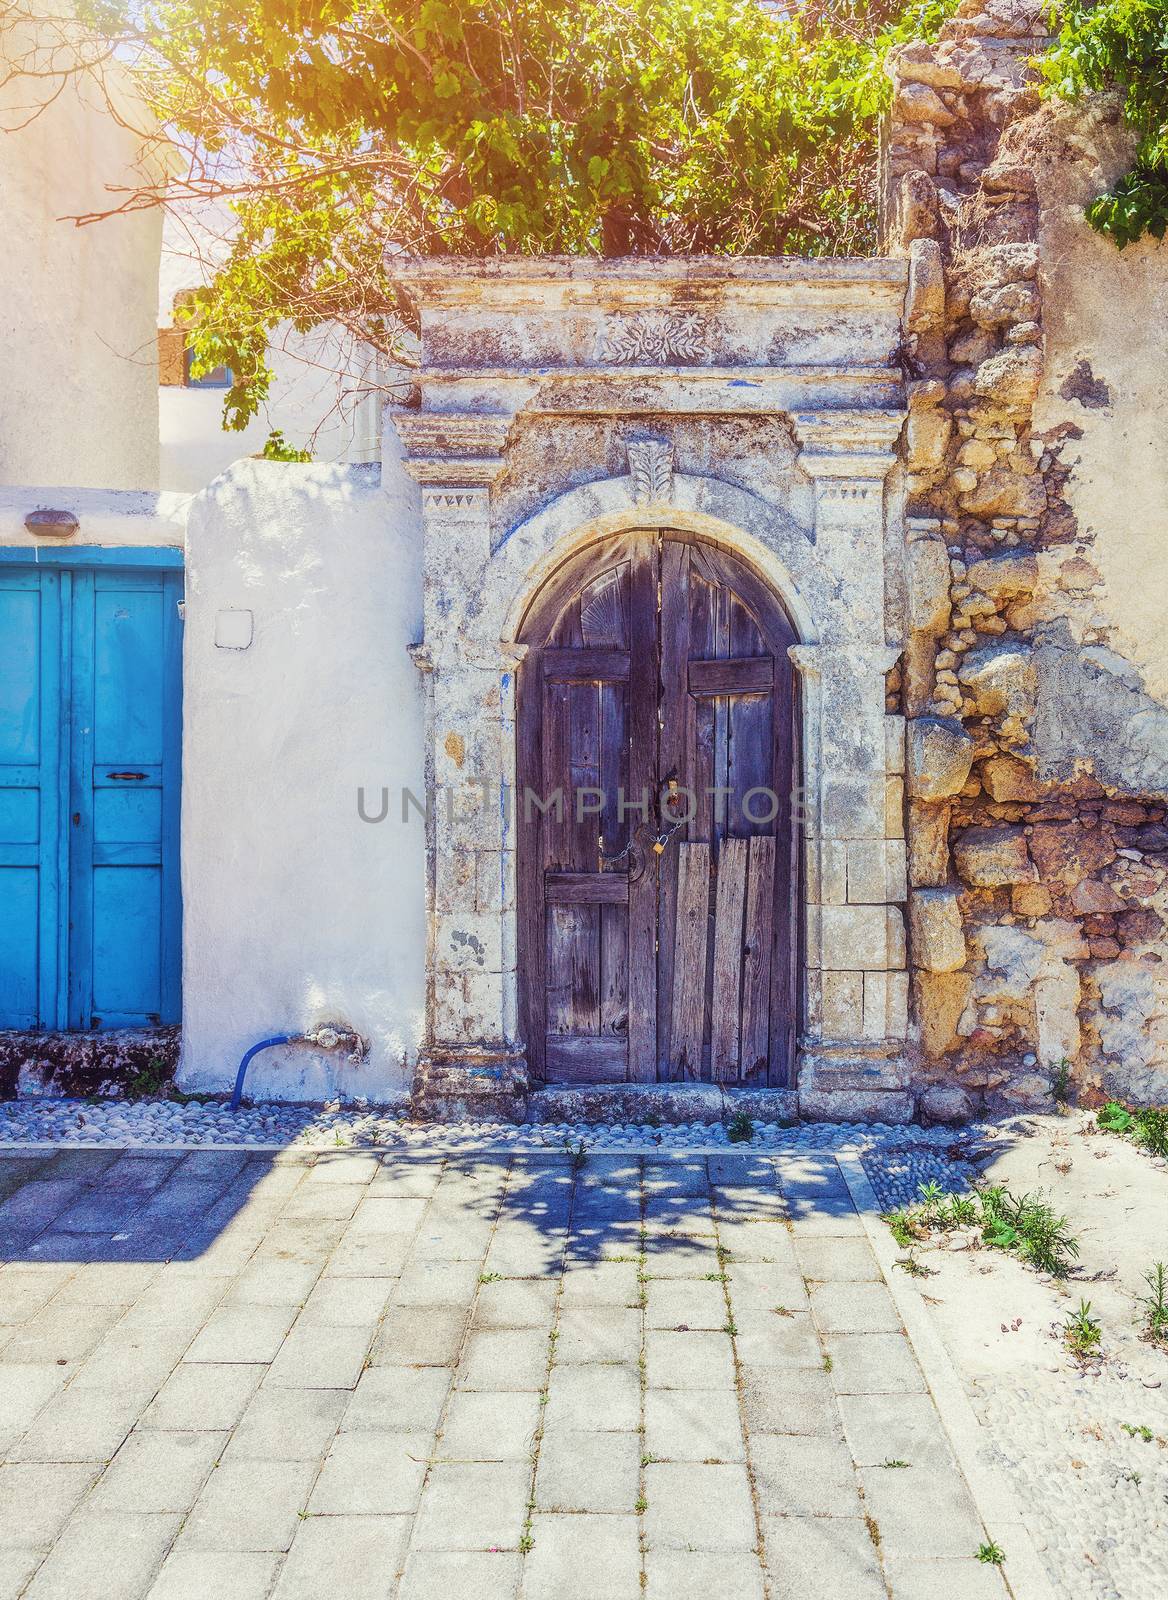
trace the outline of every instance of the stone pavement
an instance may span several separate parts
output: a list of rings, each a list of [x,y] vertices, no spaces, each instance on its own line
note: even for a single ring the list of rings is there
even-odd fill
[[[824,1152],[668,1157],[471,1154],[35,1151],[0,1158],[0,1600],[194,1600],[425,1599],[458,1595],[517,1600],[794,1600],[978,1600],[1007,1594],[999,1571],[974,1559],[987,1538],[835,1160]]]

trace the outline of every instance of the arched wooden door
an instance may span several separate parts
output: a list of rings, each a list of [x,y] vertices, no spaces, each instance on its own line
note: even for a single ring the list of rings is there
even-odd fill
[[[696,1079],[783,1086],[790,1082],[796,1021],[797,861],[792,809],[796,754],[794,673],[786,651],[796,637],[775,595],[750,569],[720,546],[667,530],[633,532],[590,549],[551,578],[534,601],[520,636],[529,648],[518,678],[518,817],[519,969],[523,1023],[532,1073],[545,1081],[575,1083]]]

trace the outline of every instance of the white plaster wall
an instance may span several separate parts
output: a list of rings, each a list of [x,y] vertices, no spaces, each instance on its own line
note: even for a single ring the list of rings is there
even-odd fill
[[[168,491],[197,492],[238,460],[260,453],[271,431],[279,429],[292,447],[311,450],[314,459],[322,462],[373,463],[379,459],[381,397],[374,387],[376,362],[373,351],[357,349],[338,331],[328,327],[301,335],[288,328],[275,329],[270,357],[274,376],[269,396],[259,415],[242,431],[225,431],[221,425],[225,390],[168,386],[159,388],[161,483]]]
[[[63,549],[75,546],[183,547],[185,523],[190,497],[182,494],[32,486],[0,488],[0,545],[26,548],[31,552],[46,548]],[[25,519],[31,512],[48,509],[71,512],[78,520],[78,532],[68,540],[33,535],[25,526]]]
[[[1137,669],[1143,691],[1161,705],[1168,705],[1168,635],[1163,625],[1168,585],[1168,453],[1164,441],[1164,419],[1168,411],[1168,244],[1148,238],[1121,250],[1088,227],[1082,206],[1111,183],[1130,163],[1131,141],[1102,102],[1083,112],[1052,117],[1040,182],[1045,380],[1035,413],[1035,428],[1042,431],[1073,422],[1083,436],[1064,445],[1061,460],[1074,467],[1065,492],[1087,547],[1082,551],[1102,580],[1090,593],[1092,612],[1082,620]],[[1059,393],[1083,361],[1100,387],[1083,401]]]
[[[417,491],[394,456],[386,464],[384,485],[376,468],[240,462],[193,501],[188,522],[183,795],[184,1039],[179,1081],[185,1088],[228,1089],[245,1047],[266,1035],[304,1031],[328,1019],[350,1024],[371,1041],[363,1066],[300,1046],[266,1053],[249,1068],[248,1092],[273,1098],[391,1097],[407,1088],[424,1021],[425,841],[420,818],[401,823],[400,789],[423,793],[423,685],[406,649],[421,634],[421,552]],[[216,616],[222,610],[251,610],[255,637],[247,650],[216,648]],[[390,790],[390,816],[377,826],[357,817],[357,789],[364,785],[369,813],[377,815],[382,787]]]
[[[150,489],[159,483],[156,312],[161,229],[161,213],[147,211],[78,228],[64,217],[110,205],[106,185],[131,184],[138,139],[95,100],[68,85],[55,103],[18,132],[0,134],[0,214],[4,221],[4,247],[0,255],[0,341],[5,357],[0,393],[0,482]],[[17,82],[4,91],[9,100],[21,86]]]

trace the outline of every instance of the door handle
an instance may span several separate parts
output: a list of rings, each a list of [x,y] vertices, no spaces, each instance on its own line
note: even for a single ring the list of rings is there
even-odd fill
[[[106,775],[110,780],[125,781],[144,780],[146,776],[144,772],[126,771],[120,772],[111,772]]]

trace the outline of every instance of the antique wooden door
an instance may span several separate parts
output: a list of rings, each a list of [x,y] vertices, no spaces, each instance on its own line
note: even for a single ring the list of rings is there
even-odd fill
[[[529,648],[519,676],[517,788],[520,976],[523,1023],[532,1073],[552,1083],[697,1079],[779,1085],[789,1082],[796,1017],[796,858],[792,806],[795,756],[793,671],[786,652],[795,636],[774,594],[752,571],[722,548],[680,533],[644,531],[593,547],[548,580],[525,621],[522,638]]]

